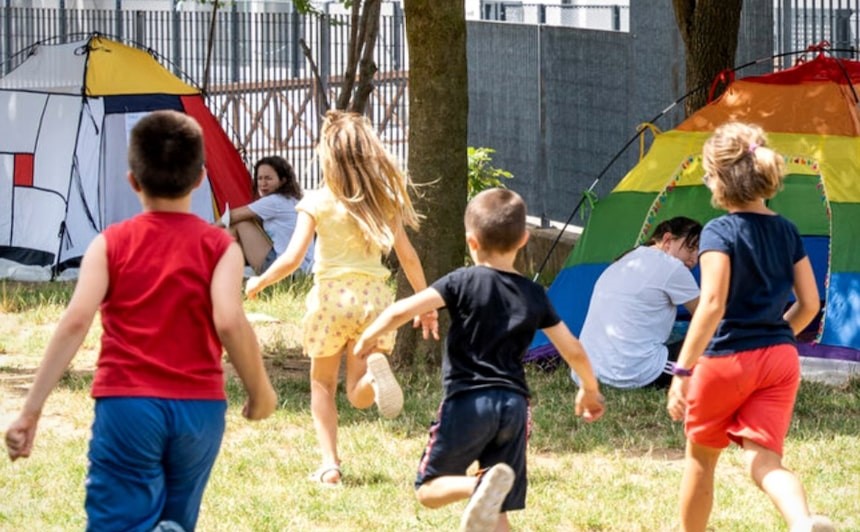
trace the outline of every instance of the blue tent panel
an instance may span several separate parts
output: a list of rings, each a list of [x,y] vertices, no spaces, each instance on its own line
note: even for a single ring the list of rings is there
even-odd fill
[[[595,283],[604,270],[608,267],[608,263],[598,263],[594,264],[580,264],[563,269],[557,276],[548,291],[549,297],[562,320],[575,335],[579,335],[583,324]],[[545,335],[539,331],[529,348],[526,360],[533,360],[545,357],[556,352],[554,348]]]

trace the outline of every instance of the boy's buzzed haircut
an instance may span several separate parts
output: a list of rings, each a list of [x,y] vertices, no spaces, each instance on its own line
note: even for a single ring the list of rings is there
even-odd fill
[[[472,233],[484,250],[491,252],[507,252],[517,247],[526,231],[526,205],[523,199],[515,192],[507,189],[493,188],[484,191],[475,196],[467,206],[464,219],[466,231]]]
[[[153,112],[142,118],[131,131],[128,153],[129,168],[135,179],[143,191],[149,196],[175,199],[188,194],[196,184],[204,164],[204,150],[202,129],[192,117],[176,111],[163,110]]]

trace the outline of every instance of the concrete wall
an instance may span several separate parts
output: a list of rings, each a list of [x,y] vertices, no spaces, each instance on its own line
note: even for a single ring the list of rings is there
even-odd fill
[[[508,186],[525,196],[531,215],[566,221],[583,194],[606,169],[595,189],[599,196],[606,195],[638,160],[638,142],[634,142],[610,167],[609,163],[636,134],[636,126],[655,117],[686,93],[684,45],[678,32],[670,0],[645,0],[630,5],[631,32],[608,32],[571,28],[468,21],[468,49],[470,96],[469,145],[495,148],[494,165],[511,171],[515,177]],[[773,48],[773,7],[769,0],[745,0],[737,56],[738,64],[771,55]],[[658,119],[656,125],[666,131],[683,119],[683,105],[679,104]],[[738,73],[747,76],[771,70],[769,61]],[[583,224],[577,216],[573,223]]]

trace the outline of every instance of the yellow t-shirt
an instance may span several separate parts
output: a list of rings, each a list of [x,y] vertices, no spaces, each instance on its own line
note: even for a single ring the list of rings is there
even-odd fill
[[[326,186],[316,190],[307,192],[303,198],[296,206],[296,210],[307,213],[315,220],[317,238],[315,247],[313,273],[316,279],[330,279],[348,275],[361,274],[384,279],[390,277],[390,272],[382,263],[382,250],[376,246],[368,247],[359,227],[350,216],[343,205]]]

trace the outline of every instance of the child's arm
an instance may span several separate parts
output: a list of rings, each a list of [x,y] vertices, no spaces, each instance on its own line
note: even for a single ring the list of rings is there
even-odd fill
[[[305,212],[300,210],[297,217],[297,223],[289,244],[284,253],[275,260],[268,269],[259,276],[252,277],[246,282],[245,293],[249,299],[255,298],[258,293],[268,286],[273,284],[288,276],[301,266],[308,249],[313,239],[316,224],[313,218]]]
[[[726,254],[718,251],[707,251],[700,256],[701,292],[699,303],[693,315],[675,367],[685,369],[692,369],[712,338],[724,314],[727,301],[731,271],[730,257]],[[667,410],[675,421],[683,419],[686,409],[686,399],[689,377],[674,376],[668,394]]]
[[[370,354],[375,346],[378,338],[382,335],[398,328],[409,321],[418,314],[425,315],[445,306],[445,302],[437,291],[432,287],[423,290],[410,297],[397,301],[388,307],[366,328],[353,347],[353,353],[357,356],[364,357]]]
[[[242,304],[242,274],[244,259],[238,244],[232,243],[222,257],[215,268],[210,288],[213,307],[213,320],[219,337],[248,395],[248,399],[242,412],[246,418],[254,420],[266,418],[275,410],[277,398],[263,364],[256,336],[244,312]]]
[[[395,233],[394,250],[406,277],[416,294],[428,287],[419,257],[401,224]],[[417,327],[420,322],[424,339],[428,339],[431,333],[435,340],[439,340],[437,306],[415,317],[413,321],[413,327]]]
[[[605,412],[604,399],[599,390],[599,384],[594,374],[588,357],[582,345],[562,321],[557,324],[543,330],[569,367],[578,375],[581,385],[575,400],[575,414],[582,417],[587,422],[597,421]]]
[[[796,300],[784,314],[784,318],[790,325],[795,335],[799,334],[813,320],[820,308],[820,299],[814,275],[809,258],[805,257],[794,265],[794,283],[793,287]]]
[[[9,456],[12,461],[20,457],[28,457],[31,453],[38,421],[44,404],[48,396],[62,376],[85,338],[94,317],[107,291],[109,283],[109,276],[107,267],[106,244],[103,236],[99,235],[93,241],[88,248],[82,260],[79,276],[74,292],[47,346],[33,385],[30,389],[19,417],[11,424],[6,433],[5,438]]]

